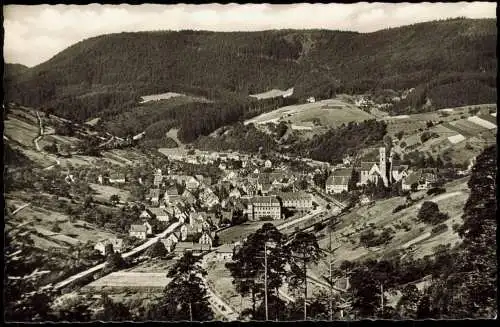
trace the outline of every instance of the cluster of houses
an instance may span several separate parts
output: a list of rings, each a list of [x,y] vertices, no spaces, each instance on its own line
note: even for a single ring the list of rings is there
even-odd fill
[[[406,165],[397,164],[393,158],[393,153],[392,151],[387,159],[385,147],[379,147],[379,162],[361,162],[348,168],[343,168],[335,169],[327,179],[325,188],[327,193],[340,193],[349,191],[349,186],[352,181],[353,176],[359,176],[358,180],[354,181],[357,186],[367,185],[370,182],[377,184],[380,180],[387,187],[392,184],[400,182],[403,190],[410,190],[415,183],[418,190],[428,189],[437,179],[437,174],[435,169],[421,169],[413,171]],[[357,172],[359,174],[353,174],[353,171]]]
[[[160,169],[155,169],[152,174],[152,186],[145,196],[147,204],[144,210],[140,214],[136,223],[131,225],[129,229],[129,236],[142,240],[146,239],[153,234],[152,220],[168,223],[175,221],[181,222],[177,230],[161,240],[168,251],[178,252],[188,249],[195,252],[209,250],[214,246],[217,230],[225,227],[227,222],[232,220],[234,211],[237,210],[248,216],[248,220],[283,219],[283,208],[303,212],[308,211],[313,207],[312,194],[295,190],[298,177],[284,172],[270,169],[261,173],[255,171],[246,176],[240,176],[240,172],[235,169],[229,169],[224,172],[224,176],[215,183],[209,176],[197,175],[191,176],[187,175],[169,174],[164,175]],[[105,255],[110,243],[115,251],[120,252],[124,244],[120,239],[101,241],[94,248]],[[121,176],[113,176],[113,181],[120,181]],[[265,163],[265,168],[271,168],[271,163]],[[285,187],[288,191],[284,192]]]

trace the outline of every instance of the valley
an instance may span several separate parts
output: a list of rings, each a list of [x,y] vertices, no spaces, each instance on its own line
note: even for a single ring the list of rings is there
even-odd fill
[[[35,67],[6,64],[4,116],[4,164],[6,303],[8,318],[13,321],[154,321],[204,321],[410,319],[446,319],[493,316],[496,245],[496,141],[497,133],[495,20],[458,18],[416,24],[366,33],[325,30],[278,30],[254,32],[214,32],[195,30],[118,33],[84,39]]]

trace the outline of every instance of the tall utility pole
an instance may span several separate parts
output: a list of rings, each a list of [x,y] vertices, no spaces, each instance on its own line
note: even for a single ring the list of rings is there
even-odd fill
[[[333,319],[333,306],[332,302],[333,294],[333,286],[332,267],[332,261],[330,261],[329,264],[330,282],[330,289],[329,308],[329,313],[330,321],[334,320]]]
[[[384,294],[383,285],[381,282],[380,286],[381,298],[381,310],[383,314],[384,306]]]
[[[307,271],[306,260],[304,257],[304,320],[307,320]]]
[[[265,267],[264,274],[265,300],[265,314],[266,322],[268,319],[268,307],[267,288],[267,242],[265,242],[264,245],[264,263]]]

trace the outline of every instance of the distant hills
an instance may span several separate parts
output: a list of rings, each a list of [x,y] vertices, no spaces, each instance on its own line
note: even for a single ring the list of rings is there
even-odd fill
[[[239,99],[275,88],[280,89],[294,88],[294,95],[299,101],[309,96],[327,98],[339,93],[360,93],[380,89],[402,90],[414,87],[417,91],[394,108],[394,112],[418,111],[429,98],[435,109],[449,105],[461,105],[496,102],[496,73],[497,69],[496,48],[497,29],[495,19],[451,19],[417,24],[370,33],[363,33],[322,30],[284,30],[252,32],[165,31],[110,34],[84,40],[59,53],[46,62],[32,68],[16,65],[7,65],[4,80],[7,100],[37,107],[53,107],[57,114],[81,122],[90,118],[111,116],[134,108],[142,95],[169,92],[177,92],[202,96],[217,101],[228,98]]]

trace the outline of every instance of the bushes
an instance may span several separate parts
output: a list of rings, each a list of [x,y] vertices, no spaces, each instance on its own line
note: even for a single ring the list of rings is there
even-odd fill
[[[393,213],[399,212],[400,211],[408,207],[408,205],[406,204],[402,204],[397,206],[396,206],[392,212]]]
[[[423,132],[420,137],[422,143],[424,143],[430,139],[439,137],[439,135],[437,133],[433,132],[432,133],[427,131],[425,132]]]
[[[59,225],[55,224],[54,225],[51,229],[51,231],[55,233],[60,233],[61,231],[61,227],[60,229]]]
[[[440,224],[432,228],[431,233],[433,235],[439,234],[445,232],[447,229],[448,231],[448,226],[445,224]]]
[[[360,243],[364,246],[368,248],[369,247],[373,247],[381,245],[386,244],[390,241],[394,232],[391,228],[386,228],[379,234],[377,234],[371,229],[363,231],[360,236]]]
[[[442,194],[446,192],[446,189],[444,188],[434,187],[436,188],[432,188],[427,191],[427,195],[437,195]]]
[[[417,216],[418,220],[422,221],[422,222],[434,225],[438,224],[444,221],[449,218],[448,214],[440,212],[437,204],[431,201],[425,201],[422,205],[419,212]]]

